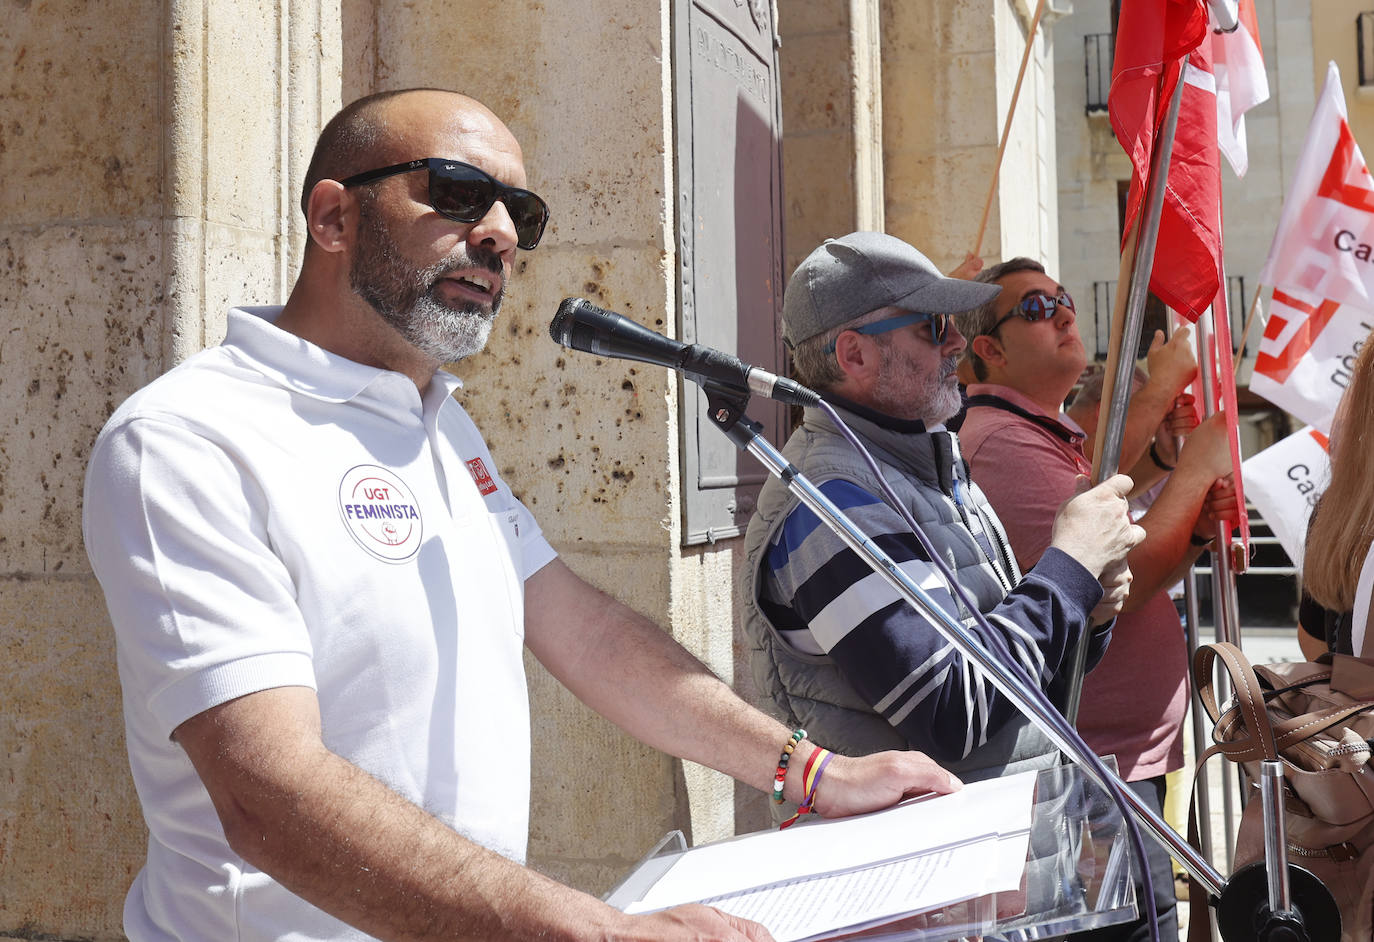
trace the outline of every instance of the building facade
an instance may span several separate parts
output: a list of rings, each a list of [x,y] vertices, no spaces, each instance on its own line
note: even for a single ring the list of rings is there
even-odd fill
[[[1031,12],[1025,0],[787,0],[514,2],[411,0],[114,0],[99,7],[68,0],[13,5],[0,44],[7,70],[0,102],[0,247],[3,251],[0,417],[0,938],[119,939],[123,896],[144,855],[145,834],[125,761],[112,632],[81,543],[81,484],[91,441],[111,410],[135,389],[221,337],[230,304],[282,302],[299,264],[304,235],[295,202],[316,132],[340,105],[368,92],[420,84],[457,88],[490,104],[522,140],[531,184],[555,209],[542,247],[522,257],[489,351],[462,366],[464,398],[509,480],[572,568],[663,624],[728,680],[739,679],[730,588],[752,471],[719,467],[675,376],[560,350],[546,336],[560,298],[578,294],[667,333],[777,353],[776,318],[786,273],[821,237],[885,225],[951,268],[971,244]],[[717,775],[642,748],[581,707],[531,661],[536,763],[530,861],[543,872],[601,893],[667,830],[682,827],[697,842],[764,825],[764,798]],[[1053,259],[1055,226],[1052,38],[1038,39],[984,244],[1000,251],[1009,233]],[[711,101],[729,103],[736,150],[713,152],[693,124]],[[735,300],[723,317],[684,318],[717,297]],[[766,208],[762,253],[745,219]]]

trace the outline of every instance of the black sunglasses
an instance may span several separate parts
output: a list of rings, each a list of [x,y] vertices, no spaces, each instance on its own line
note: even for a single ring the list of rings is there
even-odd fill
[[[429,202],[433,209],[441,215],[462,223],[475,223],[484,217],[498,199],[505,204],[516,230],[518,248],[531,251],[538,245],[550,215],[548,205],[533,192],[505,185],[477,167],[458,161],[440,158],[423,158],[357,174],[339,182],[345,187],[355,187],[371,183],[390,176],[425,169],[429,172],[428,184]]]

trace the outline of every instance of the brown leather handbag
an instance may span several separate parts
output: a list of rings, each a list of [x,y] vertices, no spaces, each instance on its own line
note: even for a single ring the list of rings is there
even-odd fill
[[[1283,763],[1285,782],[1285,816],[1289,861],[1313,873],[1333,895],[1341,914],[1342,940],[1367,941],[1374,937],[1374,768],[1370,763],[1374,724],[1374,659],[1326,654],[1314,661],[1253,666],[1235,644],[1220,643],[1200,645],[1194,655],[1194,681],[1203,705],[1214,723],[1214,744],[1199,757],[1199,766],[1217,752],[1245,767],[1250,782],[1258,782],[1260,761],[1277,757]],[[1263,826],[1258,795],[1244,807],[1236,839],[1235,870],[1263,858]],[[1212,671],[1218,661],[1225,667],[1236,695],[1223,711],[1217,704]]]

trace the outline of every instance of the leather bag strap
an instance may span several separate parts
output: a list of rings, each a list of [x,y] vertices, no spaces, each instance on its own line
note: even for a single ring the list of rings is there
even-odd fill
[[[1228,718],[1235,714],[1227,729],[1226,742],[1218,744],[1221,752],[1234,761],[1250,761],[1254,759],[1278,759],[1273,726],[1267,712],[1262,688],[1251,664],[1238,647],[1228,642],[1200,644],[1194,653],[1193,668],[1199,696],[1213,721],[1218,723],[1222,719],[1216,700],[1213,675],[1213,664],[1219,658],[1226,669],[1236,696],[1236,708],[1227,711]],[[1231,729],[1237,729],[1246,735],[1229,735]],[[1213,738],[1223,738],[1220,725]]]

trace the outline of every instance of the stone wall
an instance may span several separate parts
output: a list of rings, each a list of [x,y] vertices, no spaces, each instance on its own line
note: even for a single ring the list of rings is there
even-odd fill
[[[1365,67],[1371,84],[1362,88],[1360,84],[1358,47],[1357,16],[1374,8],[1362,0],[1319,0],[1321,2],[1300,4],[1304,9],[1289,9],[1287,4],[1281,4],[1285,9],[1279,14],[1295,39],[1310,40],[1312,48],[1311,72],[1313,85],[1319,93],[1325,81],[1328,62],[1334,61],[1338,67],[1345,93],[1350,128],[1368,162],[1374,147],[1374,23],[1366,23]]]
[[[671,335],[677,328],[670,3],[398,0],[114,1],[99,8],[72,0],[31,0],[9,8],[0,53],[9,68],[0,101],[0,310],[0,654],[0,937],[119,939],[123,896],[143,857],[145,834],[125,762],[111,629],[81,544],[80,501],[85,462],[98,427],[125,396],[222,335],[228,304],[282,302],[300,261],[299,186],[318,127],[344,102],[372,91],[418,84],[459,88],[489,103],[523,142],[530,183],[556,210],[544,246],[522,257],[490,350],[463,367],[463,400],[487,435],[499,466],[574,570],[665,625],[725,677],[747,688],[731,626],[730,583],[740,540],[682,550],[676,381],[664,371],[563,352],[547,339],[547,325],[561,297],[577,293]],[[833,0],[782,6],[787,272],[822,236],[884,223],[952,266],[977,226],[964,211],[952,219],[937,194],[983,192],[1027,14],[1021,0],[957,4]],[[763,825],[760,796],[635,744],[575,702],[534,663],[529,679],[536,716],[531,862],[545,873],[600,893],[669,828],[684,827],[697,841]],[[1044,173],[1043,136],[1028,140],[1025,167],[1005,173],[990,233],[999,233],[1028,183]],[[1038,66],[1031,101],[1046,82]]]
[[[1010,104],[1035,4],[1016,0],[969,0],[955,4],[932,0],[885,0],[883,7],[883,113],[887,230],[919,247],[946,272],[960,262],[975,245],[996,162],[999,139]],[[1052,46],[1043,20],[1034,41],[1000,169],[979,254],[993,262],[1008,254],[1026,254],[1057,262],[1053,74],[1048,59]]]

